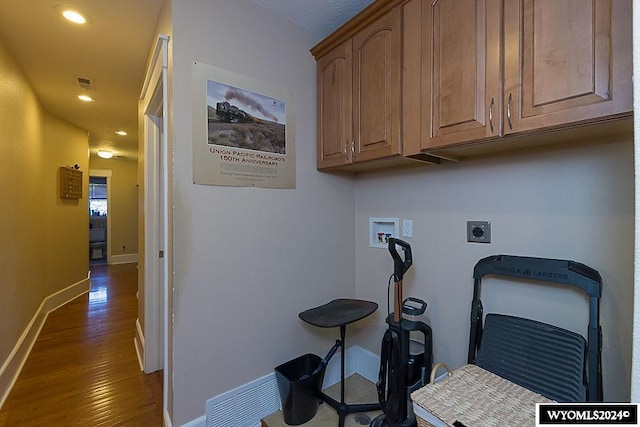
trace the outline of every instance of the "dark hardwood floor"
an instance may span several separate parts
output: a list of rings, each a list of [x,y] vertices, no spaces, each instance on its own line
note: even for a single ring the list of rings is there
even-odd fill
[[[0,426],[162,426],[162,372],[146,375],[141,372],[134,347],[135,323],[137,315],[137,275],[136,264],[112,265],[91,265],[91,290],[89,294],[81,296],[50,314],[18,379],[0,412]]]

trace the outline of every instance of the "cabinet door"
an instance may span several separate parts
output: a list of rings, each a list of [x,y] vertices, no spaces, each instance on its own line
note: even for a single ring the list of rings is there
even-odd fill
[[[431,148],[501,136],[502,87],[501,82],[501,38],[502,2],[498,0],[424,0],[423,5],[423,39],[422,86],[423,110],[422,149]]]
[[[632,108],[631,55],[631,1],[625,0],[506,0],[505,7],[505,133],[519,132],[603,118],[608,116],[630,112]]]
[[[354,60],[353,68],[354,96],[353,108],[354,162],[378,159],[400,154],[401,150],[400,141],[401,57],[401,14],[399,8],[395,8],[356,34],[353,38]]]
[[[317,146],[318,150],[317,165],[318,169],[343,165],[351,163],[352,128],[351,123],[352,107],[352,44],[349,40],[318,60],[317,75],[318,141]]]

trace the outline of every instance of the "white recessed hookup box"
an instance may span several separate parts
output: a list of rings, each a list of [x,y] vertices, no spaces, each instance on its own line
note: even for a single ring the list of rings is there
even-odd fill
[[[369,218],[369,246],[377,248],[388,248],[388,238],[391,237],[398,238],[399,234],[399,218]]]

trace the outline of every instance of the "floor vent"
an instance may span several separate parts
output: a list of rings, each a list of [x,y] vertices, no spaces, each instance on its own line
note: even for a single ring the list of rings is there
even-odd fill
[[[268,375],[213,398],[207,401],[206,405],[207,415],[207,427],[251,427],[260,424],[260,420],[266,416],[280,409],[279,395],[275,373]]]
[[[261,384],[258,388],[258,407],[260,414],[262,414],[261,418],[280,409],[280,398],[275,375],[271,375],[271,379]]]

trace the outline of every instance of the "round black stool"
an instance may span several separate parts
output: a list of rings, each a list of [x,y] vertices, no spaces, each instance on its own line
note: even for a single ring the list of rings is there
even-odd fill
[[[345,384],[344,380],[345,370],[345,345],[346,325],[362,319],[368,316],[377,310],[378,304],[373,302],[355,299],[335,299],[328,303],[299,313],[299,318],[304,321],[310,324],[318,327],[327,328],[340,327],[341,365],[340,403],[323,392],[321,392],[321,399],[335,409],[339,417],[339,427],[344,427],[345,418],[348,414],[353,413],[371,411],[380,409],[380,403],[350,404],[345,404]]]

